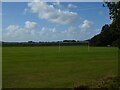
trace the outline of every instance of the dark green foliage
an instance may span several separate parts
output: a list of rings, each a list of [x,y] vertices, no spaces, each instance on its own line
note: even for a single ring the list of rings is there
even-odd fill
[[[74,42],[59,42],[61,43],[57,42],[48,42],[34,43],[36,42],[32,43],[34,42],[22,43],[17,43],[19,42],[15,43],[2,43],[3,48],[4,47],[9,47],[7,46],[12,47],[16,46],[19,47],[31,46],[29,47],[34,46],[60,46],[58,45],[63,46],[87,46],[88,44],[88,43]]]
[[[111,19],[113,19],[113,22],[119,21],[117,20],[120,19],[120,1],[118,2],[105,2],[107,6],[109,9],[110,20]]]
[[[107,6],[109,9],[110,20],[111,19],[112,19],[112,23],[109,25],[105,24],[102,29],[100,34],[97,35],[90,39],[90,45],[95,46],[105,46],[109,45],[114,46],[119,46],[120,48],[120,1],[118,2],[105,2]],[[104,7],[106,6],[104,5],[103,5]]]
[[[103,46],[112,45],[112,42],[116,40],[116,39],[110,30],[110,26],[106,24],[102,27],[101,33],[97,35],[92,38],[91,37],[90,44],[90,45],[95,46]]]
[[[76,40],[63,40],[63,42],[76,42]]]

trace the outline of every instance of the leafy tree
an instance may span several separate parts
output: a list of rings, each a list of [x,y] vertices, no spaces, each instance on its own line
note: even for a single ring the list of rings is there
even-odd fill
[[[97,35],[90,39],[90,45],[99,46],[104,46],[108,45],[119,46],[120,48],[120,1],[118,2],[104,2],[106,3],[102,5],[105,7],[108,7],[109,8],[109,12],[110,18],[112,21],[113,22],[109,25],[105,24],[102,28],[101,33]]]
[[[120,1],[116,2],[105,2],[108,8],[109,8],[109,13],[111,21],[112,19],[112,24],[110,25],[110,29],[114,36],[114,39],[117,39],[113,42],[115,43],[116,42],[120,48],[120,42],[119,44],[120,40]],[[105,6],[104,4],[103,6]]]
[[[112,33],[110,31],[110,26],[107,24],[105,24],[102,28],[101,33],[97,35],[92,38],[91,37],[90,44],[90,45],[97,46],[104,46],[111,45],[112,40],[113,40],[111,36],[112,36]]]

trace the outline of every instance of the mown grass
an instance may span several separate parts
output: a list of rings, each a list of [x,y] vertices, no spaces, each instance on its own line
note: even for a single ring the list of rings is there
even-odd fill
[[[118,63],[117,58],[118,49],[114,47],[90,47],[90,48],[89,52],[87,46],[61,46],[60,51],[58,46],[48,46],[42,47],[44,46],[40,47],[3,47],[2,49],[3,59],[2,63],[3,69],[3,80],[2,82],[3,88],[72,88],[80,85],[86,82],[98,80],[101,78],[109,76],[113,76],[117,75],[118,66],[117,61]]]
[[[0,44],[0,90],[2,87],[2,46]]]

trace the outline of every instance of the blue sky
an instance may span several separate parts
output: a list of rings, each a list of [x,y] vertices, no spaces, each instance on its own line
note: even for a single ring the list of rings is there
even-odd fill
[[[85,40],[90,38],[95,35],[99,33],[101,29],[104,24],[110,24],[110,21],[108,13],[108,9],[104,7],[102,7],[103,2],[48,2],[50,3],[44,2],[19,2],[3,2],[2,5],[2,10],[3,20],[2,25],[3,25],[2,29],[3,41],[27,41],[31,40],[38,41],[55,41],[69,39],[81,40]]]

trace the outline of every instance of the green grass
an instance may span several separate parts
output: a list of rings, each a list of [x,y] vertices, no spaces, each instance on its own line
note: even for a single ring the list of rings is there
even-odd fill
[[[2,48],[0,44],[0,90],[2,87]]]
[[[104,77],[109,76],[113,76],[117,74],[117,54],[118,49],[114,47],[90,47],[90,49],[88,52],[88,48],[84,46],[62,46],[60,50],[60,52],[58,46],[45,46],[47,47],[41,46],[43,47],[3,47],[3,62],[2,60],[3,66],[3,88],[52,88],[56,88],[73,87],[78,86],[82,83],[86,83],[85,82],[97,80]]]

